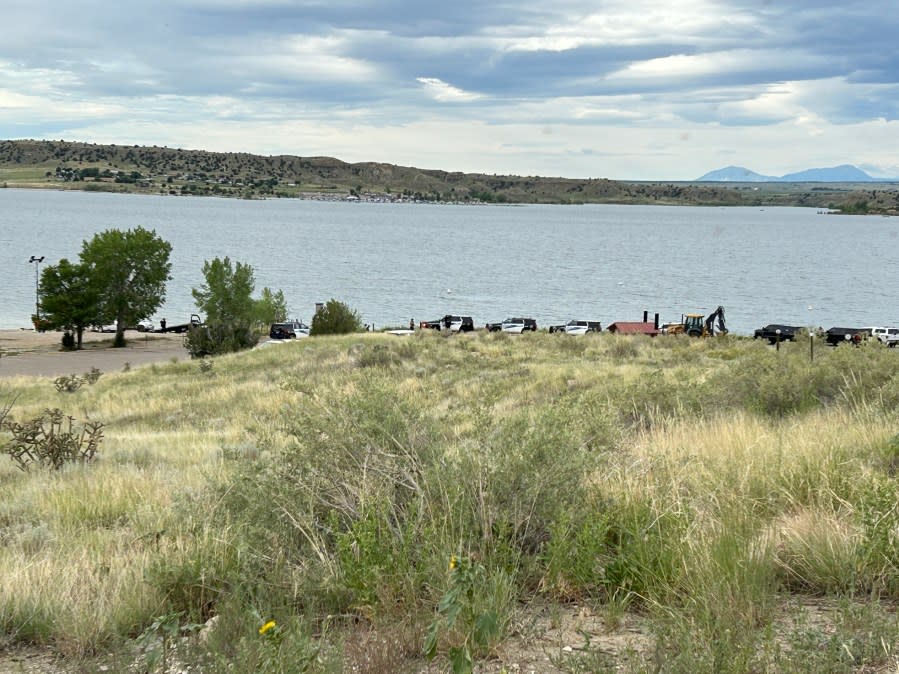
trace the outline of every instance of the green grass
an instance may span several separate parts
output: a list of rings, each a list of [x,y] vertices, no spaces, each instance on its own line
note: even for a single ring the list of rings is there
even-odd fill
[[[366,665],[379,672],[422,667],[426,638],[442,664],[492,657],[516,639],[516,616],[530,604],[589,604],[618,624],[627,615],[642,616],[652,648],[617,658],[599,650],[554,659],[560,672],[603,665],[633,671],[817,671],[826,660],[831,671],[894,666],[898,637],[886,608],[899,598],[895,475],[899,450],[899,357],[878,345],[820,350],[812,363],[802,345],[783,344],[780,352],[748,339],[641,338],[420,334],[408,338],[371,334],[315,339],[217,358],[210,369],[189,361],[108,374],[73,394],[58,394],[47,380],[18,378],[6,389],[19,419],[53,406],[107,424],[97,462],[52,473],[23,473],[0,461],[0,625],[8,640],[46,645],[72,657],[122,650],[155,625],[216,623],[204,641],[188,641],[178,656],[215,672],[236,664],[273,671],[289,658],[321,670],[363,666],[362,634],[394,645]],[[790,605],[811,599],[833,608],[808,626]],[[277,639],[256,632],[270,618],[281,626]],[[218,647],[214,658],[201,646],[210,638]]]

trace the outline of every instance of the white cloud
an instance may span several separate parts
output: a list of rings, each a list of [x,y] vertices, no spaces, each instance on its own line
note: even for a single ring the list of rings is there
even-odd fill
[[[595,11],[594,3],[585,3],[549,25],[536,25],[527,29],[517,26],[511,32],[505,28],[494,28],[489,32],[504,38],[503,48],[510,51],[565,51],[585,47],[633,46],[685,42],[696,45],[721,43],[736,32],[749,39],[758,29],[758,19],[747,13],[720,3],[699,0],[663,1],[645,0],[641,2],[604,2],[601,11]]]
[[[798,68],[819,66],[825,61],[819,56],[787,50],[759,50],[737,49],[735,50],[709,52],[698,54],[678,54],[635,62],[620,70],[609,75],[605,79],[610,82],[627,83],[676,82],[687,80],[762,71],[776,71],[787,72],[786,63],[792,71]]]
[[[437,78],[419,77],[415,79],[423,86],[426,92],[435,100],[442,102],[471,102],[483,97],[479,94],[465,91],[449,84]]]

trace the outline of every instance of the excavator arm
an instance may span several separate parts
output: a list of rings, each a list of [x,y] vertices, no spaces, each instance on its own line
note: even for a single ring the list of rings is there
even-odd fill
[[[725,316],[725,312],[723,306],[718,306],[716,310],[705,319],[705,334],[712,335],[716,334],[716,332],[720,334],[727,334],[728,331],[726,327]],[[717,319],[717,327],[714,325]]]

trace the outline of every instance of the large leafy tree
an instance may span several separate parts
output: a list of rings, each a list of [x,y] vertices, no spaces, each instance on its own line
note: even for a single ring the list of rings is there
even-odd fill
[[[279,290],[274,292],[266,286],[262,291],[261,296],[255,303],[255,319],[259,324],[266,325],[273,323],[285,321],[287,319],[288,311],[283,291]]]
[[[213,355],[235,351],[254,346],[258,342],[257,324],[283,321],[288,313],[282,290],[274,292],[264,287],[260,300],[252,297],[255,287],[255,275],[252,265],[232,261],[227,257],[204,262],[202,271],[205,281],[199,288],[192,288],[192,294],[199,311],[206,315],[206,326],[190,330],[187,341],[188,349],[193,356]]]
[[[91,283],[84,265],[71,263],[63,257],[58,264],[45,267],[41,275],[39,290],[44,316],[52,328],[69,330],[73,331],[76,337],[77,348],[81,349],[84,327],[100,322],[99,296],[95,288]]]
[[[249,325],[254,320],[256,304],[252,297],[255,286],[254,271],[252,265],[236,262],[233,266],[229,256],[223,259],[216,258],[211,261],[205,261],[202,270],[205,283],[198,288],[193,288],[192,292],[196,305],[201,313],[205,314],[207,323],[236,323]]]
[[[116,321],[115,346],[125,346],[124,332],[126,327],[152,315],[164,303],[166,282],[171,279],[171,264],[169,260],[172,245],[156,235],[155,231],[137,227],[136,229],[124,231],[113,229],[96,234],[91,240],[83,243],[80,258],[92,285],[98,294],[101,318],[105,321]]]

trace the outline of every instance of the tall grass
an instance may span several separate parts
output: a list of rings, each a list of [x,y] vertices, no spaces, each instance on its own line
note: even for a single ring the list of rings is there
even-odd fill
[[[293,656],[339,667],[341,640],[362,625],[381,634],[403,634],[396,657],[414,662],[433,627],[437,654],[487,656],[503,641],[519,601],[582,602],[644,612],[654,625],[656,648],[642,666],[669,671],[759,671],[774,662],[796,664],[806,643],[798,637],[786,650],[770,630],[786,595],[797,594],[861,600],[865,595],[899,599],[896,501],[898,362],[895,351],[872,347],[819,350],[813,363],[802,345],[784,344],[779,351],[742,339],[587,337],[417,334],[409,339],[372,335],[319,339],[218,358],[211,369],[180,363],[106,375],[96,385],[62,397],[46,380],[15,379],[16,416],[56,405],[107,424],[107,438],[96,463],[52,475],[0,466],[0,585],[0,623],[9,638],[50,644],[72,655],[104,649],[142,633],[162,614],[199,624],[219,615],[212,637],[236,664],[288,656],[255,633],[262,619],[274,618],[293,634]],[[888,655],[871,647],[864,662],[882,663]],[[227,664],[193,654],[212,671]],[[471,569],[462,593],[457,568]]]

